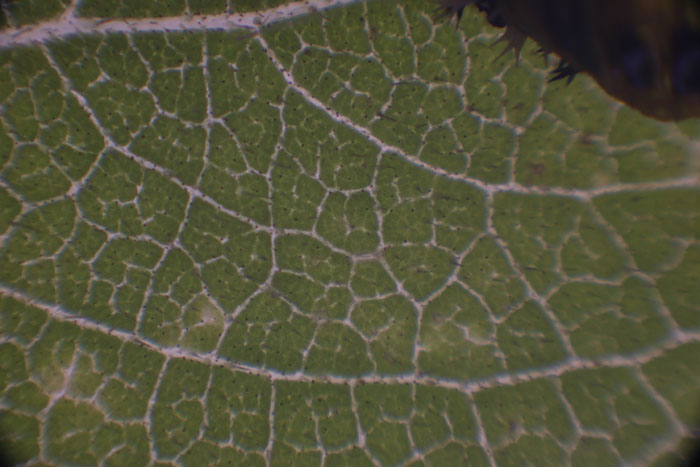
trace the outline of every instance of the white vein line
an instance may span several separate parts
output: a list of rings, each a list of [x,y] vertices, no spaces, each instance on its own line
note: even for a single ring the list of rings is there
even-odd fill
[[[239,364],[213,354],[200,354],[182,349],[181,347],[163,346],[140,337],[131,332],[112,328],[88,318],[78,316],[61,306],[39,300],[4,284],[0,284],[0,294],[11,298],[44,311],[53,319],[74,324],[82,329],[88,329],[109,335],[144,347],[169,359],[184,359],[204,364],[242,372],[267,379],[271,381],[322,382],[341,385],[350,384],[415,384],[435,386],[471,394],[487,389],[505,386],[511,386],[537,379],[559,377],[568,372],[585,369],[596,369],[606,367],[637,367],[662,355],[667,351],[688,343],[700,342],[700,331],[687,331],[672,333],[653,347],[630,356],[614,355],[592,358],[584,358],[574,357],[546,367],[498,374],[488,377],[462,381],[412,374],[392,376],[374,374],[347,377],[332,375],[309,375],[299,370],[292,372],[276,371],[245,364]]]
[[[538,304],[545,315],[550,324],[554,329],[560,344],[568,356],[576,355],[570,340],[569,336],[564,327],[543,296],[537,292],[524,273],[523,268],[512,253],[509,244],[499,234],[494,224],[494,203],[493,196],[488,196],[485,202],[487,207],[486,218],[486,230],[499,249],[509,267],[513,272],[515,276],[526,289],[526,296]]]
[[[268,465],[271,465],[272,461],[272,454],[276,438],[275,427],[275,414],[277,394],[277,386],[274,384],[270,384],[270,397],[268,411],[268,421],[270,429],[267,443],[263,454]]]
[[[65,14],[55,21],[43,23],[18,29],[14,28],[5,30],[0,35],[0,49],[45,42],[50,39],[61,39],[80,34],[151,32],[158,31],[175,32],[244,29],[258,33],[268,26],[327,8],[352,4],[358,0],[312,0],[293,3],[276,8],[257,12],[206,16],[172,17],[159,19],[115,20],[110,21],[76,18],[71,14]],[[370,130],[361,126],[322,103],[294,80],[291,74],[281,63],[263,38],[258,36],[270,59],[280,72],[290,87],[300,93],[309,103],[322,110],[333,120],[357,132],[376,145],[384,152],[393,152],[417,166],[452,180],[462,181],[488,192],[502,192],[564,196],[585,199],[612,193],[642,191],[658,189],[697,188],[700,184],[700,175],[696,174],[658,182],[642,183],[622,183],[589,189],[568,189],[560,187],[530,186],[514,182],[499,184],[489,184],[467,176],[454,174],[426,163],[396,147],[385,143],[372,134]],[[79,99],[82,106],[86,108],[85,102],[72,91],[73,96]],[[155,164],[149,163],[151,169],[159,170]],[[208,199],[214,206],[219,204]],[[204,199],[209,197],[197,196]]]
[[[478,404],[472,399],[470,399],[469,404],[476,427],[476,440],[478,444],[484,452],[491,467],[497,466],[493,453],[493,450],[488,440],[479,408]]]
[[[269,58],[281,74],[289,87],[299,93],[306,101],[326,114],[331,120],[352,130],[359,134],[379,148],[381,153],[394,153],[416,166],[447,179],[464,182],[488,193],[499,192],[538,195],[552,195],[570,197],[586,200],[606,194],[634,191],[642,191],[677,188],[686,188],[697,187],[700,183],[700,176],[696,174],[658,182],[640,183],[619,183],[608,186],[590,189],[568,189],[560,187],[536,186],[523,185],[516,182],[511,182],[499,184],[490,184],[468,176],[453,173],[426,163],[414,155],[408,154],[400,148],[386,143],[374,135],[371,130],[354,122],[318,99],[305,88],[296,82],[290,71],[283,65],[269,45],[261,35],[256,38],[262,44]]]
[[[472,185],[476,186],[485,191],[492,189],[492,186],[480,180],[454,174],[439,168],[430,165],[418,159],[416,156],[408,154],[400,148],[386,143],[372,133],[370,129],[364,127],[354,122],[349,118],[343,115],[318,99],[302,86],[296,82],[290,71],[283,65],[264,38],[258,35],[257,40],[261,43],[269,58],[277,69],[282,74],[283,78],[290,88],[302,95],[305,100],[312,105],[322,111],[331,119],[337,123],[346,127],[361,135],[367,140],[373,143],[379,148],[381,153],[394,153],[399,155],[413,164],[424,169],[428,170],[432,173],[454,180],[459,180],[467,182]]]
[[[200,191],[197,187],[183,183],[179,178],[172,176],[167,168],[164,168],[132,152],[127,146],[123,146],[113,141],[111,137],[107,134],[103,135],[107,142],[106,149],[113,149],[126,155],[145,169],[155,171],[165,178],[171,181],[187,192],[191,196],[201,199],[212,206],[232,217],[243,222],[250,224],[254,230],[264,230],[266,231],[272,228],[259,224],[255,221],[229,209],[219,203],[209,196]],[[81,106],[88,114],[94,125],[99,125],[99,121],[92,111],[86,98],[76,91],[71,89],[69,92],[76,98]],[[101,126],[96,127],[101,128]]]
[[[95,127],[99,129],[106,143],[101,153],[105,153],[109,149],[115,150],[131,159],[145,169],[154,171],[174,183],[180,188],[186,192],[188,196],[200,199],[211,206],[233,218],[250,225],[255,232],[265,232],[271,235],[274,243],[275,234],[284,235],[290,234],[309,235],[309,232],[304,230],[275,227],[272,223],[268,226],[261,224],[254,220],[224,206],[195,186],[186,184],[177,177],[172,175],[170,169],[158,165],[131,151],[128,146],[124,146],[117,143],[106,133],[102,133],[102,127],[97,117],[92,110],[86,98],[78,92],[69,88],[69,91],[89,117]],[[335,252],[349,256],[353,255],[329,243],[328,247]],[[312,233],[312,237],[322,241],[321,237]],[[86,175],[82,180],[86,180],[90,177]],[[72,188],[76,193],[80,189]],[[266,178],[270,179],[268,174]]]
[[[160,368],[158,371],[158,376],[154,385],[151,391],[152,391],[148,400],[146,414],[144,418],[144,424],[146,425],[148,446],[151,459],[159,459],[153,429],[153,414],[154,408],[157,402],[158,395],[161,385],[164,380],[164,376],[169,364],[170,359],[166,357],[162,363]]]
[[[692,436],[690,430],[681,422],[672,406],[665,396],[659,393],[643,372],[641,368],[636,367],[632,369],[638,381],[640,388],[649,396],[662,412],[667,422],[672,426],[664,433],[665,437],[657,437],[647,445],[645,451],[638,455],[641,461],[646,465],[650,464],[654,456],[661,452],[672,452],[680,437],[688,437]]]
[[[290,3],[274,8],[253,12],[210,15],[188,15],[156,19],[152,18],[121,18],[117,19],[99,18],[77,18],[71,8],[55,20],[18,28],[4,29],[0,35],[0,48],[14,47],[46,42],[50,40],[61,40],[75,35],[120,33],[125,34],[143,32],[177,32],[226,30],[239,29],[260,32],[276,23],[312,13],[331,7],[335,8],[357,2],[359,0],[309,0]]]

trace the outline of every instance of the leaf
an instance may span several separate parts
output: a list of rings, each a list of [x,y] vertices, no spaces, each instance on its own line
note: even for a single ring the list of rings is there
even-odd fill
[[[534,43],[525,42],[519,64],[492,44],[499,36],[472,7],[465,10],[459,27],[432,22],[432,5],[425,1],[299,3],[177,0],[51,2],[43,11],[28,0],[7,3],[0,45],[0,441],[12,462],[63,464],[315,464],[540,465],[666,464],[681,459],[700,428],[700,336],[698,180],[700,123],[663,124],[646,118],[610,99],[588,77],[552,84]]]

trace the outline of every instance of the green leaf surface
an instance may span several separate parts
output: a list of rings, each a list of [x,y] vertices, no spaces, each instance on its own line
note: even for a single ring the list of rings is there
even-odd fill
[[[519,64],[493,44],[499,35],[473,7],[466,10],[459,27],[433,20],[434,5],[424,0],[313,2],[202,0],[45,1],[1,1],[0,36],[0,444],[12,462],[45,465],[622,465],[670,465],[683,459],[700,430],[700,189],[700,122],[662,123],[644,117],[606,96],[588,76],[578,76],[570,85],[551,83],[536,44],[528,40]]]

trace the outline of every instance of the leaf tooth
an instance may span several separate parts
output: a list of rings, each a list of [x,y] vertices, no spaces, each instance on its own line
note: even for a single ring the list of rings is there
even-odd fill
[[[507,44],[505,48],[496,58],[497,60],[513,49],[514,52],[516,64],[519,64],[520,53],[527,38],[527,36],[514,27],[510,26],[507,26],[505,32],[491,45],[495,45],[505,41]]]
[[[477,0],[435,0],[437,6],[433,16],[435,20],[440,20],[448,17],[448,21],[456,17],[456,26],[458,26],[463,14],[464,8],[469,5],[475,2]]]
[[[548,82],[553,82],[567,77],[567,84],[570,84],[575,76],[579,71],[573,66],[567,63],[565,59],[561,58],[558,65],[551,73],[551,76]]]

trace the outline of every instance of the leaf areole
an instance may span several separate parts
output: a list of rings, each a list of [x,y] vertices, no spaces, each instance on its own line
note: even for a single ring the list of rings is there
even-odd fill
[[[461,18],[464,8],[472,4],[487,14],[487,20],[494,26],[507,28],[503,38],[508,44],[506,51],[513,49],[517,56],[524,40],[527,36],[538,42],[545,54],[553,52],[562,57],[559,66],[554,71],[551,81],[566,78],[570,81],[577,72],[585,72],[592,76],[608,94],[646,115],[664,121],[672,121],[700,117],[700,1],[696,0],[436,0],[443,16]]]

